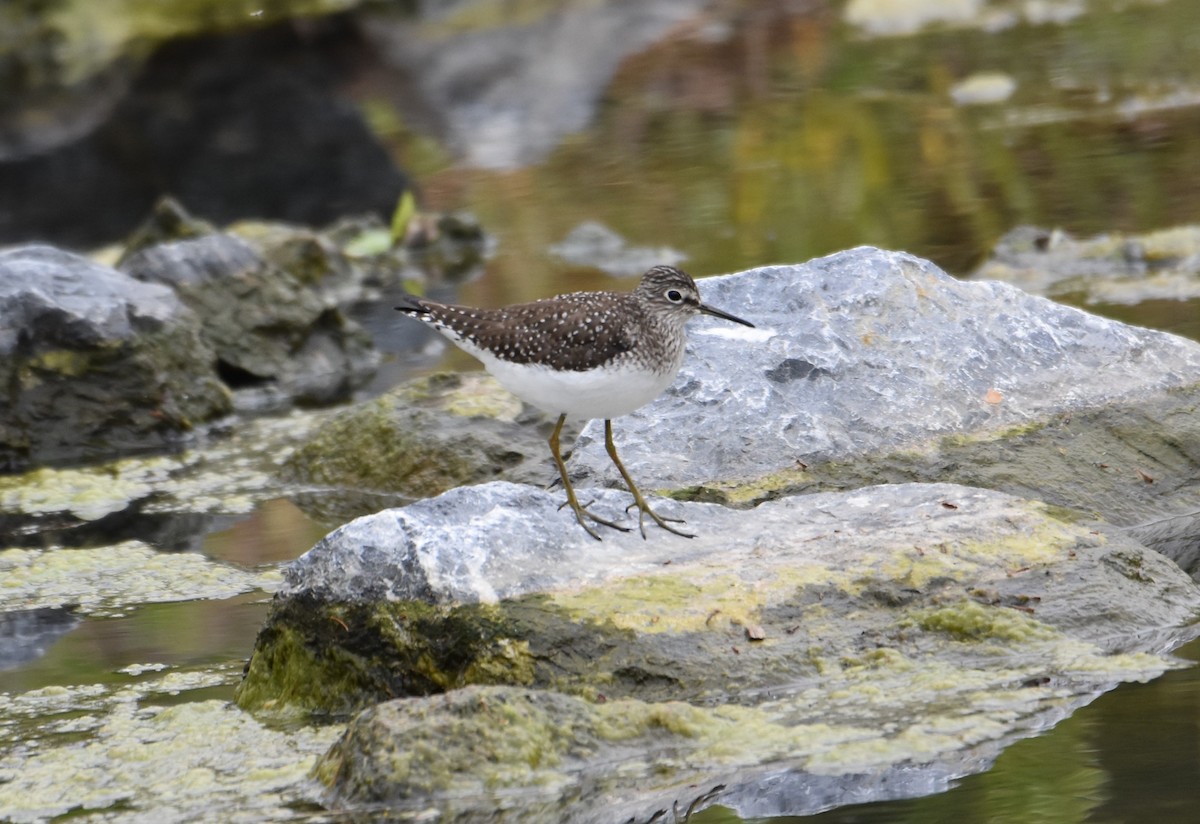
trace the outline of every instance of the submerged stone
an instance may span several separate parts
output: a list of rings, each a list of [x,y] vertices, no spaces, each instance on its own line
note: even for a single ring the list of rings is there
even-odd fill
[[[1063,231],[1029,226],[1016,227],[1000,239],[988,260],[972,275],[972,279],[993,279],[1011,283],[1031,293],[1053,297],[1081,297],[1089,304],[1132,305],[1152,300],[1186,300],[1200,298],[1200,226],[1185,225],[1139,234],[1111,233],[1088,238],[1076,238]]]
[[[19,740],[11,747],[0,748],[0,807],[7,822],[34,822],[70,817],[189,821],[206,820],[294,821],[296,805],[315,806],[318,790],[305,776],[340,730],[334,727],[310,727],[282,730],[268,728],[221,700],[196,700],[194,691],[226,685],[234,673],[215,669],[207,671],[175,671],[144,677],[121,678],[121,684],[50,687],[17,694],[0,693],[0,728],[18,732]],[[180,703],[181,692],[190,699]]]

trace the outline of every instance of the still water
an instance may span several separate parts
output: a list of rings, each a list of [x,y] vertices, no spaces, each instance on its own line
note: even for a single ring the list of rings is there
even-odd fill
[[[462,302],[497,305],[574,289],[612,286],[612,278],[588,267],[568,264],[549,250],[585,221],[599,221],[633,246],[674,249],[697,276],[808,258],[865,243],[927,256],[957,276],[970,274],[1004,233],[1021,223],[1060,228],[1072,233],[1141,232],[1200,221],[1200,5],[1193,0],[1099,2],[1024,4],[1025,12],[917,34],[877,37],[846,22],[843,3],[732,3],[710,10],[622,61],[600,96],[587,127],[569,132],[543,155],[516,168],[484,169],[461,163],[439,134],[410,126],[407,111],[389,92],[392,68],[369,66],[354,96],[399,164],[415,174],[427,210],[471,210],[497,242],[485,269],[456,288]],[[1012,745],[988,771],[963,778],[944,793],[917,799],[879,802],[774,822],[1192,822],[1200,801],[1200,669],[1193,667],[1111,691],[1042,735]],[[124,668],[147,663],[218,670],[221,681],[176,700],[228,699],[267,607],[261,591],[230,599],[137,606],[117,615],[86,618],[34,660],[0,673],[0,692],[17,693],[44,687],[121,682]],[[204,536],[200,551],[211,558],[251,569],[268,568],[298,556],[334,524],[318,523],[283,497]],[[1200,302],[1157,300],[1132,306],[1088,305],[1090,311],[1200,339]],[[985,73],[1006,77],[1012,94],[989,103],[961,103],[962,82]],[[392,379],[419,367],[477,368],[466,356],[392,356]],[[717,806],[691,817],[696,824],[733,824],[741,819]],[[1177,651],[1188,661],[1200,660],[1200,641]],[[1033,8],[1058,8],[1061,14],[1037,18]]]

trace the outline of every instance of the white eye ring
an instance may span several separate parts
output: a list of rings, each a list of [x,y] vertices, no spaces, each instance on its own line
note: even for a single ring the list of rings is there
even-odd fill
[[[674,303],[681,303],[683,300],[683,295],[679,290],[673,289],[668,289],[664,294],[668,300]]]

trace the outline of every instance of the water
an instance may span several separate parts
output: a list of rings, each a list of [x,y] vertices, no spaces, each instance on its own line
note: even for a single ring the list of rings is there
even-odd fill
[[[492,306],[577,288],[627,288],[597,271],[563,263],[546,250],[586,220],[599,221],[636,246],[670,247],[688,256],[683,267],[700,276],[778,262],[794,262],[863,243],[912,251],[962,276],[973,270],[1006,231],[1025,222],[1077,233],[1141,232],[1200,220],[1200,7],[1192,0],[1091,4],[1059,24],[1020,21],[994,30],[982,24],[900,38],[870,39],[843,23],[840,4],[732,3],[623,60],[586,128],[569,134],[536,162],[516,169],[486,170],[454,163],[446,146],[406,125],[403,110],[376,127],[394,155],[418,174],[426,209],[473,211],[498,242],[485,273],[458,289],[462,301]],[[1190,668],[1111,691],[1044,734],[1015,744],[987,772],[966,777],[940,795],[841,808],[804,819],[818,822],[950,821],[1191,822],[1200,796],[1194,785],[1200,762],[1200,669]],[[145,663],[219,673],[213,684],[158,701],[228,700],[266,610],[267,594],[253,591],[230,599],[132,606],[116,615],[86,617],[64,631],[37,659],[0,672],[0,692],[18,693],[50,686],[120,684],[137,677],[121,671]],[[332,524],[316,523],[284,498],[274,498],[204,537],[200,553],[249,570],[273,567],[306,551]],[[1129,306],[1089,305],[1091,312],[1200,339],[1200,301],[1154,301]],[[1016,83],[1011,98],[991,105],[957,106],[950,95],[958,82],[980,72],[1000,72]],[[368,112],[393,105],[383,90],[396,81],[394,68],[368,65],[355,101]],[[735,815],[715,806],[691,818],[698,824],[733,824]],[[438,364],[477,369],[471,359],[452,353]],[[1200,659],[1200,641],[1177,651],[1189,661]]]

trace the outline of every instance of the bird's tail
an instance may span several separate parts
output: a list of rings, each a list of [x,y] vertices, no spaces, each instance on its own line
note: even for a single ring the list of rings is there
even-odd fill
[[[399,303],[394,308],[399,311],[414,314],[427,314],[431,311],[424,303],[422,299],[407,293],[403,293],[398,298]]]

